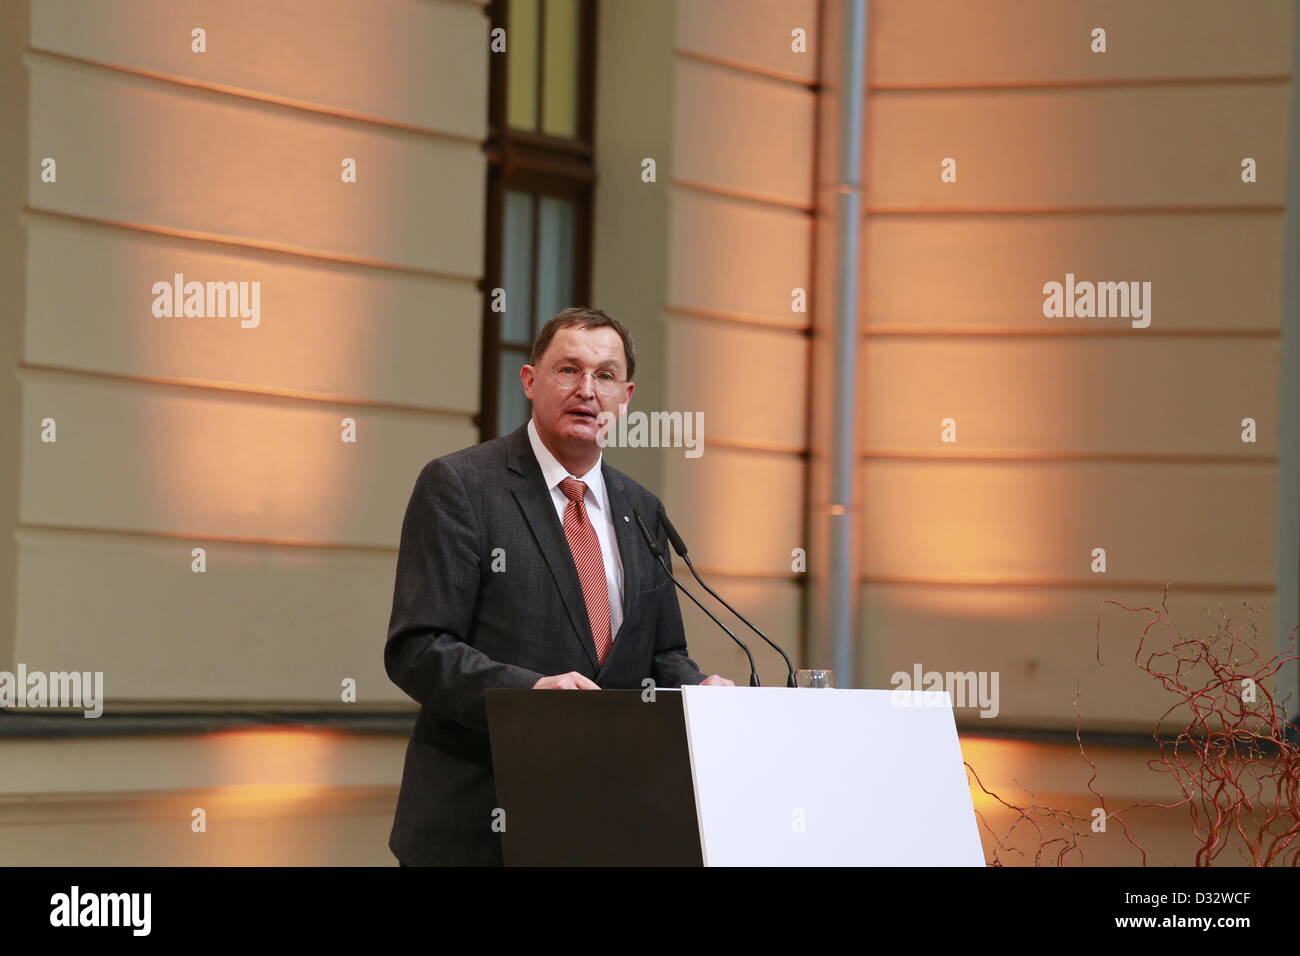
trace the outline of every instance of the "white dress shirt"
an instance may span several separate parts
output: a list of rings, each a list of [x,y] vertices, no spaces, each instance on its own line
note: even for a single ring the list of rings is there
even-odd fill
[[[565,512],[570,502],[559,485],[567,477],[573,477],[589,486],[584,501],[588,517],[596,532],[600,545],[609,596],[611,619],[611,639],[617,635],[622,621],[622,597],[623,569],[614,531],[613,518],[601,469],[603,454],[585,475],[572,476],[541,441],[534,422],[530,419],[527,426],[528,437],[562,526]]]

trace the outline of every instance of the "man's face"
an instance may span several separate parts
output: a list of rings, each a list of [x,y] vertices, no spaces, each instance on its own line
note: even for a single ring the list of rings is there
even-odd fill
[[[629,402],[635,386],[626,380],[626,362],[621,338],[610,326],[591,329],[567,327],[557,331],[537,366],[525,365],[521,370],[521,378],[526,396],[533,402],[533,415],[542,438],[550,445],[596,445],[599,428],[597,415],[603,411],[618,416],[620,405]],[[566,387],[559,382],[554,370],[567,368],[594,374],[580,376],[575,384]],[[597,388],[597,374],[610,372],[619,383],[608,395]]]

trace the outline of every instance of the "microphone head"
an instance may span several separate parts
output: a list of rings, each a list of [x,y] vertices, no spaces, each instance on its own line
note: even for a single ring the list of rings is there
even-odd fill
[[[638,510],[634,509],[633,515],[642,535],[653,555],[657,558],[662,558],[662,551],[658,544],[650,533],[643,519]]]
[[[682,558],[686,558],[687,554],[687,548],[684,542],[668,518],[665,510],[661,507],[659,513],[659,518],[666,532],[671,545],[676,553]]]

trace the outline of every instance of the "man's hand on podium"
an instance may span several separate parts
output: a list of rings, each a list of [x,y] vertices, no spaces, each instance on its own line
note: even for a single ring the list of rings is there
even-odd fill
[[[533,689],[574,689],[587,690],[600,689],[598,685],[578,672],[569,672],[564,674],[541,677],[533,686]],[[701,682],[701,686],[735,686],[734,682],[714,673]]]
[[[598,685],[578,672],[569,672],[564,674],[543,677],[533,685],[533,689],[576,689],[585,690],[600,689]]]

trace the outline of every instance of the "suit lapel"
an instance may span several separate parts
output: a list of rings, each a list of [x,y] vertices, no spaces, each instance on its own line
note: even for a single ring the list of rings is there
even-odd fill
[[[531,447],[525,425],[511,434],[507,448],[507,465],[515,475],[512,493],[517,500],[552,574],[577,637],[588,657],[594,671],[598,666],[595,647],[587,617],[581,586],[568,544],[540,469]]]

